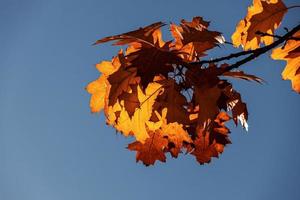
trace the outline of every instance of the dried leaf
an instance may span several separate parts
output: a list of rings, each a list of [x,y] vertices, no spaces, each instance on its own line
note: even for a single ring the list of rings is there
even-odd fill
[[[246,104],[242,101],[241,96],[240,94],[233,89],[231,84],[226,81],[221,81],[223,82],[220,82],[219,86],[222,90],[222,93],[219,100],[218,99],[218,104],[219,108],[232,112],[232,120],[233,118],[235,124],[238,125],[238,120],[247,132],[248,130],[248,122],[247,124],[248,116],[248,112]]]
[[[185,129],[184,131],[183,125],[176,122],[175,123],[163,124],[162,128],[161,129],[163,136],[165,136],[168,140],[168,150],[171,154],[173,157],[177,158],[183,147],[185,143],[192,143],[192,141],[187,131]]]
[[[255,81],[259,83],[262,83],[263,81],[262,79],[254,75],[250,75],[245,73],[242,71],[231,71],[223,73],[223,76],[225,76],[241,79],[249,81]]]
[[[293,90],[299,93],[300,93],[300,41],[293,40],[289,40],[284,47],[277,47],[279,48],[273,50],[271,57],[274,59],[279,60],[284,60],[288,63],[282,73],[282,78],[285,80],[291,80]],[[299,31],[293,36],[296,37],[300,37],[300,31]]]
[[[151,46],[157,42],[159,35],[160,34],[154,32],[166,24],[163,23],[161,22],[157,22],[142,28],[140,28],[137,30],[132,31],[125,33],[113,36],[106,37],[98,40],[93,44],[99,44],[111,41],[118,40],[113,44],[116,45],[123,45],[137,42],[142,43],[145,45],[149,45]],[[154,35],[158,36],[158,37],[153,37],[153,33],[154,33]]]
[[[210,49],[211,49],[219,44],[224,42],[224,39],[220,32],[212,31],[208,30],[209,22],[204,21],[202,17],[194,17],[191,22],[185,21],[187,20],[182,20],[180,26],[173,24],[170,25],[170,30],[175,40],[174,47],[181,55],[186,61],[195,61],[199,57],[206,55],[205,52]]]
[[[87,85],[86,89],[88,93],[92,94],[90,101],[90,106],[91,112],[97,112],[101,111],[104,107],[106,94],[107,88],[106,81],[106,77],[104,76],[102,76],[96,80],[92,82]]]
[[[282,20],[284,15],[287,11],[285,4],[280,0],[253,0],[253,5],[248,8],[248,12],[246,17],[238,23],[235,31],[232,36],[232,41],[234,46],[238,47],[241,45],[246,50],[251,49],[255,49],[259,47],[261,42],[269,46],[273,41],[273,37],[263,37],[255,33],[260,32],[267,33],[272,35],[274,34],[274,30],[278,28]]]
[[[116,103],[117,99],[123,92],[127,92],[130,91],[130,85],[132,84],[136,84],[140,81],[139,77],[136,77],[136,73],[137,73],[135,68],[128,68],[124,66],[121,66],[117,71],[108,77],[108,81],[110,85],[109,100],[109,105],[113,105]]]
[[[149,138],[145,140],[145,144],[138,141],[129,144],[127,148],[132,151],[137,151],[136,157],[136,161],[142,161],[146,166],[153,165],[154,165],[155,161],[158,160],[162,162],[166,162],[166,157],[164,153],[164,152],[168,145],[168,140],[162,136],[162,134],[158,131],[154,132],[150,132],[149,134]]]
[[[216,118],[213,122],[210,128],[210,131],[206,131],[206,133],[203,129],[199,128],[198,129],[198,134],[193,146],[191,154],[195,156],[197,160],[200,164],[208,163],[210,162],[212,157],[218,157],[220,153],[222,153],[224,149],[224,147],[228,144],[230,144],[230,140],[228,138],[229,129],[228,128],[224,126],[224,122],[228,121],[229,117],[226,113],[222,112],[216,117]]]
[[[108,93],[110,86],[110,85],[107,80],[107,77],[117,71],[121,64],[120,63],[119,55],[113,58],[111,62],[109,61],[103,61],[100,63],[96,64],[96,67],[100,73],[102,73],[98,79],[90,83],[86,88],[87,91],[92,95],[90,100],[90,104],[91,112],[97,112],[101,111],[104,107],[105,106]]]
[[[163,75],[166,79],[170,72],[174,71],[174,65],[178,65],[183,64],[182,59],[176,54],[171,51],[165,45],[161,48],[156,47],[142,48],[128,55],[127,56],[129,64],[128,67],[130,70],[131,68],[136,69],[136,76],[141,77],[141,84],[143,88],[147,87],[147,86],[153,79],[156,76]]]
[[[189,120],[187,110],[183,107],[187,105],[187,101],[184,95],[181,94],[181,89],[179,85],[172,79],[166,79],[159,82],[163,86],[164,90],[163,93],[162,93],[158,96],[154,105],[154,109],[160,112],[162,110],[166,108],[167,109],[167,113],[166,118],[168,123],[177,122],[181,124],[188,124]],[[155,121],[155,116],[151,119]]]

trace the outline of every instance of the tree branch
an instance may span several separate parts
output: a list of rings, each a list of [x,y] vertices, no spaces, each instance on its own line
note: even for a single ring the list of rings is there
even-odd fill
[[[243,51],[236,53],[230,54],[230,55],[218,58],[209,60],[204,60],[197,62],[190,63],[193,65],[193,64],[198,65],[213,63],[219,62],[225,60],[229,60],[233,58],[235,58],[246,55],[253,53],[256,50],[251,50],[247,51]]]
[[[283,37],[282,36],[276,35],[274,35],[266,33],[259,31],[257,31],[256,34],[262,36],[262,37],[267,36],[279,39]],[[298,37],[290,37],[286,39],[289,40],[293,40],[300,41],[300,38]]]

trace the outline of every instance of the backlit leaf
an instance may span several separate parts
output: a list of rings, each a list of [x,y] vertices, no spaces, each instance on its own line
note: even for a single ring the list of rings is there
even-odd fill
[[[286,45],[282,47],[278,47],[278,48],[273,50],[271,57],[274,59],[279,60],[284,60],[288,63],[282,73],[282,78],[285,80],[291,80],[293,90],[299,93],[300,93],[300,41],[293,40],[289,40],[286,44]],[[293,36],[296,37],[300,37],[300,31],[299,31]]]
[[[161,132],[157,131],[155,132],[151,132],[149,133],[150,137],[144,142],[146,143],[142,143],[138,141],[129,144],[127,148],[132,151],[137,151],[136,159],[137,163],[138,161],[142,161],[146,166],[154,164],[156,160],[163,162],[167,161],[166,160],[165,152],[164,152],[167,147],[168,143],[168,140],[162,136]]]
[[[202,17],[194,17],[191,22],[185,21],[187,20],[182,20],[180,25],[178,26],[174,24],[170,24],[170,30],[175,40],[174,48],[179,51],[184,60],[189,61],[195,61],[199,57],[203,56],[207,50],[211,49],[219,44],[224,42],[224,39],[220,32],[212,31],[208,30],[209,22],[204,21]]]
[[[232,36],[232,41],[235,47],[239,47],[240,45],[246,50],[251,49],[255,49],[259,47],[261,42],[269,46],[273,41],[273,37],[263,37],[257,34],[258,31],[263,33],[274,34],[274,30],[278,28],[282,20],[284,15],[287,11],[285,4],[280,0],[253,0],[253,5],[249,7],[246,17],[238,23],[235,31]]]

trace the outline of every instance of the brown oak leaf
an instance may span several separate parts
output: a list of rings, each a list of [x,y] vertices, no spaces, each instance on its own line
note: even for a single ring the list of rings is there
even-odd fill
[[[129,144],[127,148],[132,151],[137,151],[136,156],[136,161],[142,161],[146,166],[153,165],[154,165],[155,161],[158,160],[162,162],[166,162],[165,150],[168,146],[168,140],[164,137],[163,136],[160,131],[155,131],[157,132],[149,132],[149,138],[146,139],[144,143],[142,143],[138,141],[132,142],[134,143]]]
[[[175,40],[174,48],[180,52],[182,57],[187,61],[195,61],[199,57],[204,56],[206,51],[213,48],[219,44],[224,42],[224,39],[220,32],[212,31],[208,30],[209,22],[204,21],[202,17],[194,17],[191,22],[185,20],[181,20],[181,24],[178,26],[174,24],[170,24],[170,30]]]
[[[139,83],[140,79],[139,77],[136,77],[137,71],[136,73],[136,68],[128,68],[124,66],[121,66],[119,69],[108,77],[108,81],[110,85],[109,100],[109,105],[113,105],[116,103],[117,99],[123,92],[127,92],[130,91],[130,85]]]
[[[218,101],[218,107],[227,111],[231,111],[232,113],[232,117],[236,125],[237,125],[239,120],[241,124],[247,131],[248,129],[248,122],[247,124],[248,116],[248,112],[246,104],[242,101],[241,96],[238,92],[233,89],[231,84],[228,82],[224,80],[220,82],[219,86],[222,90],[222,93],[219,100]]]
[[[225,128],[224,122],[228,121],[230,119],[228,115],[226,113],[222,112],[218,114],[218,115],[212,124],[209,131],[205,131],[201,128],[197,130],[198,134],[198,135],[192,146],[193,147],[191,153],[191,154],[195,156],[197,160],[200,164],[208,163],[210,162],[212,157],[218,157],[220,153],[222,153],[226,145],[231,143],[228,137],[229,130],[226,126]]]
[[[181,93],[181,89],[179,85],[177,84],[175,80],[171,79],[165,79],[161,81],[158,82],[163,86],[164,90],[157,98],[154,105],[154,109],[160,112],[166,107],[167,111],[166,117],[167,123],[177,122],[180,124],[185,124],[183,125],[189,124],[189,119],[187,111],[185,107],[187,105],[187,101],[185,96]],[[157,118],[153,114],[152,119],[153,121],[157,120]]]

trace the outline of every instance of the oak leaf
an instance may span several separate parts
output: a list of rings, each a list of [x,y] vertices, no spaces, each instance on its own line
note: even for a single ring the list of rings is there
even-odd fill
[[[166,108],[167,110],[166,119],[168,123],[177,122],[180,124],[188,124],[189,120],[187,111],[185,107],[188,103],[186,97],[181,93],[181,89],[179,85],[177,84],[175,80],[171,79],[165,79],[158,82],[163,85],[161,86],[165,89],[164,90],[157,98],[154,105],[154,109],[160,112],[161,111]],[[155,116],[152,116],[152,120],[155,121]]]
[[[167,137],[168,141],[168,150],[171,154],[173,157],[177,158],[181,150],[184,146],[184,144],[188,144],[192,143],[192,140],[186,130],[184,130],[183,125],[176,122],[172,123],[166,124],[163,124],[161,129],[163,136]]]
[[[174,47],[181,55],[186,61],[195,61],[199,57],[204,56],[206,51],[213,48],[219,44],[224,42],[224,39],[220,32],[207,30],[210,22],[204,21],[202,17],[194,17],[191,22],[185,20],[181,20],[181,24],[178,26],[174,24],[170,24],[170,30],[175,40]]]
[[[96,80],[88,84],[86,88],[87,92],[91,94],[90,102],[90,106],[91,112],[97,112],[101,111],[104,107],[106,94],[107,88],[106,81],[106,77],[102,76]]]
[[[287,8],[284,3],[280,0],[253,0],[253,5],[248,8],[247,16],[242,20],[238,24],[235,31],[232,36],[232,41],[234,46],[238,47],[241,45],[246,50],[251,49],[255,49],[259,47],[261,42],[269,46],[273,41],[273,37],[263,37],[256,32],[260,32],[267,33],[272,35],[274,34],[274,30],[278,28],[282,20],[284,15],[287,11]]]
[[[125,53],[126,57],[122,66],[119,70],[120,71],[112,75],[115,78],[110,78],[110,82],[114,80],[114,82],[119,81],[118,77],[127,82],[136,77],[140,77],[141,86],[145,89],[155,76],[162,75],[165,77],[174,70],[174,65],[179,65],[184,63],[181,58],[177,55],[177,52],[170,49],[170,42],[164,42],[161,35],[160,27],[164,25],[161,21],[153,24],[137,30],[122,34],[108,37],[99,40],[94,44],[98,44],[110,41],[116,40],[118,41],[113,44],[118,45],[123,45],[127,44],[129,45]],[[111,105],[115,103],[116,99],[120,92],[121,91],[125,91],[123,86],[122,89],[117,92],[112,92],[114,95],[113,102],[112,100]],[[118,83],[114,85],[120,85]],[[112,88],[113,91],[116,88]]]
[[[109,98],[109,105],[114,105],[116,102],[119,96],[124,92],[126,92],[130,90],[130,85],[132,84],[136,84],[140,81],[140,77],[136,77],[136,73],[137,73],[135,68],[128,68],[124,66],[121,66],[116,72],[112,74],[108,77],[108,81],[110,85]]]
[[[166,162],[165,149],[167,148],[168,144],[168,139],[164,138],[160,131],[155,131],[157,132],[149,132],[149,138],[146,139],[144,143],[137,141],[130,144],[129,144],[127,148],[132,151],[137,151],[136,157],[136,161],[142,161],[146,166],[153,165],[154,165],[155,161],[158,160],[162,162]]]
[[[222,81],[221,83],[220,81],[219,87],[222,89],[222,93],[219,100],[218,101],[218,107],[227,111],[231,111],[232,113],[232,118],[236,126],[238,123],[239,120],[241,124],[245,129],[247,132],[248,130],[248,122],[247,124],[248,117],[248,112],[246,104],[242,101],[240,93],[239,93],[233,89],[231,84],[230,83],[226,81]]]
[[[160,84],[154,82],[147,85],[149,86],[143,91],[139,85],[132,86],[137,88],[127,93],[128,94],[123,93],[114,105],[109,107],[107,114],[110,120],[109,123],[113,125],[118,131],[122,132],[125,136],[132,135],[139,141],[143,143],[149,136],[148,131],[147,123],[148,123],[152,115],[153,109],[153,105],[157,97],[163,89]],[[127,110],[129,106],[133,107]],[[130,97],[130,92],[132,94]],[[135,102],[130,102],[133,100]]]
[[[163,136],[168,139],[168,147],[166,151],[170,152],[173,157],[177,158],[183,147],[184,149],[184,144],[189,144],[193,142],[191,138],[186,130],[184,125],[177,122],[169,123],[167,121],[167,116],[168,108],[163,108],[161,116],[155,109],[155,113],[158,119],[158,121],[154,122],[149,122],[147,123],[148,127],[151,131],[155,131],[160,130]]]
[[[143,142],[149,137],[148,134],[146,122],[149,121],[152,115],[153,109],[153,105],[155,101],[155,100],[162,90],[163,90],[160,84],[156,83],[150,83],[146,89],[145,94],[139,86],[138,91],[138,98],[141,104],[139,109],[136,109],[136,111],[133,116],[131,121],[132,121],[133,126],[132,127],[132,131],[134,134],[135,138],[139,141]]]
[[[144,89],[153,79],[156,76],[163,75],[166,79],[169,73],[174,71],[174,65],[185,64],[180,57],[169,49],[168,45],[161,47],[156,47],[142,48],[138,50],[127,55],[128,63],[129,61],[128,67],[129,69],[133,68],[136,69],[136,76],[141,77],[141,84]]]
[[[274,59],[279,60],[284,60],[288,63],[282,73],[282,78],[285,80],[291,80],[293,90],[299,93],[300,93],[300,41],[294,40],[288,40],[288,41],[284,47],[277,47],[279,48],[273,50],[271,57]],[[300,31],[299,31],[293,36],[296,37],[300,37]]]
[[[218,157],[220,153],[222,153],[226,145],[231,143],[228,137],[229,130],[226,126],[225,128],[224,122],[228,121],[230,118],[226,113],[222,112],[218,114],[216,118],[213,122],[211,126],[209,131],[204,130],[199,127],[197,131],[198,133],[197,137],[193,144],[191,154],[195,156],[197,160],[200,164],[208,163],[210,162],[212,157]]]
[[[123,92],[118,98],[121,102],[124,102],[124,107],[130,117],[132,117],[138,107],[139,109],[141,104],[138,97],[138,84],[133,84],[131,85],[130,86],[131,90],[127,92]]]
[[[92,112],[98,112],[102,110],[105,106],[109,88],[110,88],[110,84],[109,84],[107,79],[109,75],[113,74],[120,67],[120,63],[119,56],[117,56],[112,59],[112,61],[103,61],[100,63],[96,64],[96,67],[100,73],[102,73],[98,79],[90,83],[86,88],[87,92],[88,92],[92,95],[90,101],[90,107]]]

